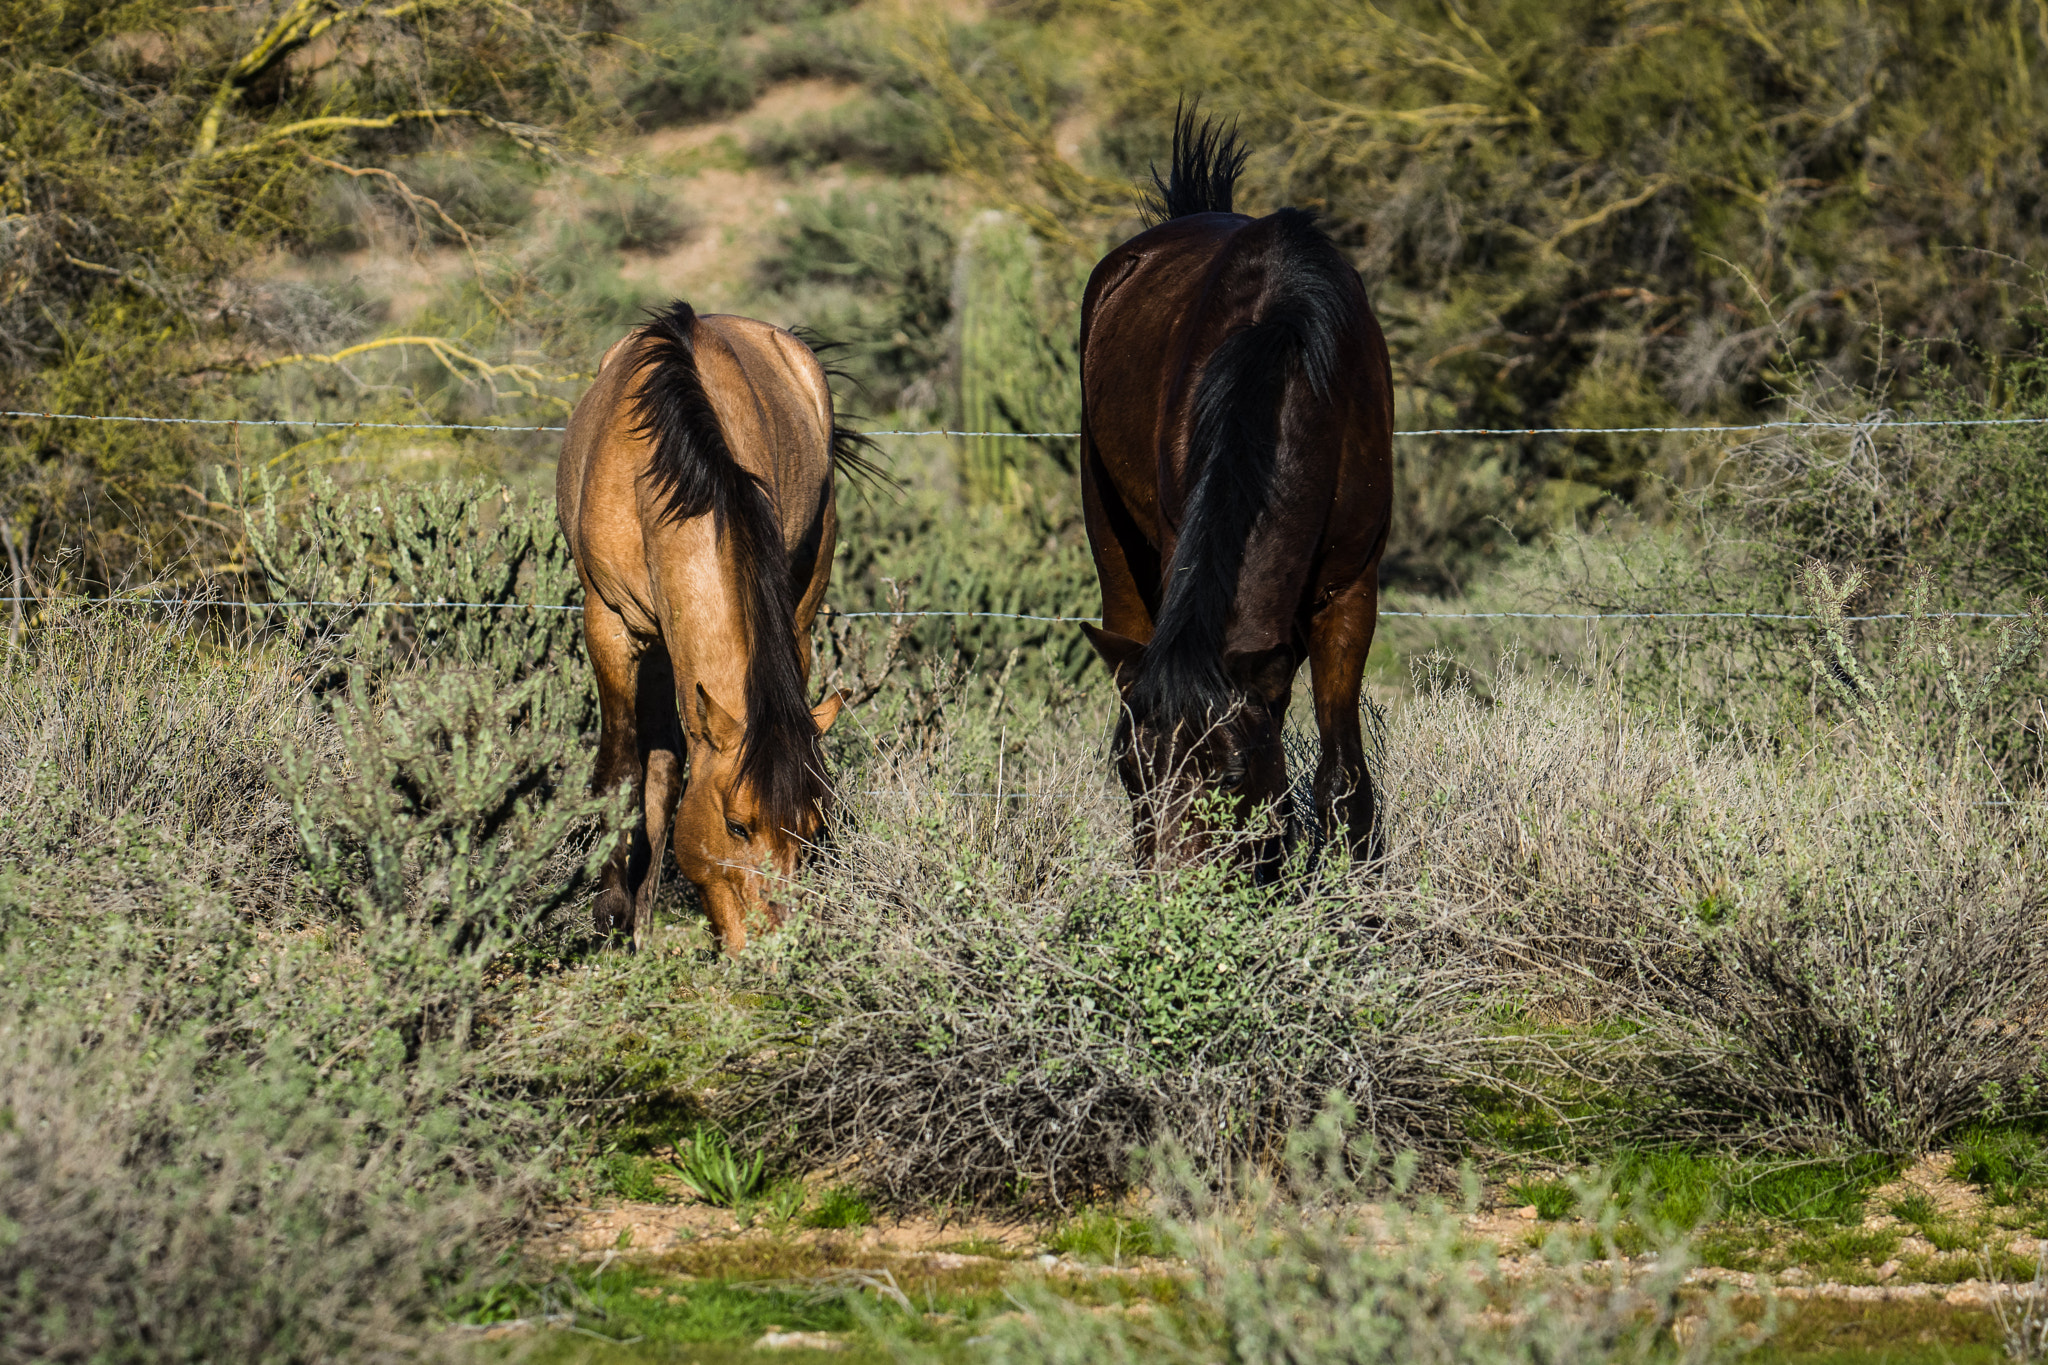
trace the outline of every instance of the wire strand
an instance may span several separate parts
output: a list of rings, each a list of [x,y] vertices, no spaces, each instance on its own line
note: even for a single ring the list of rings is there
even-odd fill
[[[1748,424],[1604,427],[1442,428],[1396,430],[1395,437],[1465,436],[1494,438],[1585,435],[1742,433],[1775,430],[1829,430],[1867,432],[1888,428],[2036,426],[2048,424],[2048,417],[1899,419],[1880,416],[1865,420],[1774,421]],[[280,427],[345,430],[462,431],[521,433],[564,433],[564,426],[426,422],[339,421],[281,418],[214,418],[92,414],[4,409],[0,416],[7,419],[242,427]],[[941,429],[877,429],[864,434],[875,437],[943,437],[1013,439],[1069,439],[1079,437],[1079,431],[1018,432]]]
[[[362,610],[376,608],[505,610],[510,608],[581,613],[581,605],[512,602],[404,601],[358,601],[317,599],[247,602],[222,598],[113,597],[81,600],[90,605],[145,605],[242,608],[247,610],[328,607]],[[1591,621],[1642,620],[1733,619],[1768,621],[1811,621],[1824,619],[1814,614],[1726,611],[1581,613],[1510,611],[1488,612],[1435,612],[1383,610],[1377,616],[1437,620],[1523,619]],[[961,618],[1011,620],[1056,624],[1101,624],[1101,617],[974,611],[915,610],[842,612],[826,608],[820,614],[829,619],[890,618]],[[2020,619],[2024,612],[1958,612],[1921,613],[1934,618],[1995,620]],[[1842,616],[1843,621],[1860,622],[1915,619],[1913,612]],[[0,604],[32,604],[45,600],[30,595],[0,596]]]

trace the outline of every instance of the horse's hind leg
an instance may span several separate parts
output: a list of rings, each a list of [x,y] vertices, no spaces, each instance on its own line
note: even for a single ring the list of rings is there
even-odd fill
[[[1315,711],[1322,749],[1313,789],[1316,806],[1326,836],[1342,835],[1354,859],[1376,854],[1374,787],[1364,759],[1360,706],[1363,671],[1376,626],[1377,604],[1376,574],[1370,572],[1364,579],[1338,592],[1311,620],[1309,638]]]
[[[599,695],[601,736],[592,789],[608,792],[629,781],[644,800],[647,754],[638,725],[641,665],[649,643],[630,634],[623,621],[586,583],[584,619],[587,651],[593,666]],[[645,821],[637,820],[623,833],[601,873],[599,893],[593,911],[594,930],[602,938],[632,930],[635,917],[635,893],[652,862]]]
[[[634,948],[641,952],[650,946],[654,919],[654,902],[659,888],[671,823],[684,784],[683,739],[678,716],[676,683],[668,650],[664,646],[647,649],[640,662],[636,703],[638,746],[644,779],[641,806],[649,857],[644,876],[637,883],[632,926]]]

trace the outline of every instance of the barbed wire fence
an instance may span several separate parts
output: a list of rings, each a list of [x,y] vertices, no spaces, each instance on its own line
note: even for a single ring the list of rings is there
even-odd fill
[[[2048,417],[1902,419],[1885,410],[1864,420],[1783,420],[1741,424],[1600,427],[1444,428],[1402,429],[1393,433],[1398,439],[1452,436],[1494,439],[1656,434],[1742,434],[1794,430],[1845,431],[1865,438],[1885,429],[2048,426]],[[565,426],[434,422],[342,421],[283,418],[248,419],[0,410],[0,419],[20,421],[68,421],[200,426],[385,431],[497,432],[511,434],[561,434]],[[108,594],[93,603],[174,606],[210,605],[251,610],[320,608],[428,610],[432,609],[582,611],[579,605],[512,602],[299,600],[255,601]],[[1381,610],[1381,617],[1453,620],[1511,619],[1591,621],[1720,619],[1766,621],[1815,621],[1816,614],[1730,611],[1549,612],[1545,611],[1448,612]],[[823,614],[832,619],[886,618],[892,620],[915,618],[997,619],[1056,624],[1099,624],[1100,617],[935,609],[840,612],[827,608]],[[976,431],[932,428],[870,430],[869,437],[917,438],[1073,439],[1079,431]],[[2015,620],[2020,613],[1946,612],[1933,614],[1946,619]],[[1868,622],[1910,619],[1906,612],[1843,616],[1844,621]],[[17,607],[44,599],[23,594],[18,589],[0,602]]]

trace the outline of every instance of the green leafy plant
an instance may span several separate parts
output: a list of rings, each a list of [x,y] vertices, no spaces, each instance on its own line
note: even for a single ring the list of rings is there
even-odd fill
[[[351,662],[376,670],[432,660],[488,670],[507,683],[554,671],[557,685],[544,702],[567,725],[586,729],[595,718],[594,693],[581,662],[580,589],[551,497],[515,498],[508,489],[481,481],[393,484],[347,492],[316,474],[302,503],[282,502],[283,486],[260,477],[248,491],[241,518],[251,554],[271,599],[296,604],[277,609],[279,624],[296,643],[336,659],[336,676]]]
[[[334,709],[340,755],[333,759],[291,751],[280,755],[280,780],[292,797],[295,822],[314,876],[369,925],[417,924],[451,952],[473,956],[498,950],[517,929],[537,921],[597,870],[610,851],[605,831],[621,821],[630,793],[587,795],[558,786],[558,737],[543,724],[548,677],[537,673],[508,689],[490,674],[458,670],[394,681],[383,698],[374,697],[360,668],[351,672],[345,701]],[[397,943],[379,938],[376,949],[397,951]]]
[[[717,1129],[698,1124],[687,1138],[676,1139],[671,1163],[698,1198],[717,1207],[735,1208],[762,1189],[766,1180],[766,1152],[756,1151],[749,1159],[735,1154],[727,1137]]]
[[[1576,1212],[1581,1201],[1579,1194],[1567,1182],[1551,1180],[1547,1181],[1523,1181],[1510,1184],[1508,1190],[1509,1196],[1523,1206],[1534,1206],[1540,1219],[1551,1220],[1566,1218]]]
[[[805,1226],[820,1229],[841,1229],[865,1226],[875,1221],[873,1211],[868,1201],[855,1189],[845,1186],[834,1186],[821,1195],[816,1205],[804,1214],[802,1220]]]

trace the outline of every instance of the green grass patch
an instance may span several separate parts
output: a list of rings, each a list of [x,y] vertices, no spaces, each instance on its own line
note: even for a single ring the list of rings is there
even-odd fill
[[[611,1193],[624,1200],[642,1203],[677,1203],[677,1195],[663,1183],[664,1172],[660,1163],[628,1152],[612,1152],[603,1156],[600,1168],[603,1182]]]
[[[1832,1300],[1809,1300],[1784,1306],[1774,1336],[1746,1359],[1758,1365],[1920,1365],[1985,1365],[2005,1358],[1996,1320],[1987,1312],[1958,1309],[1921,1300],[1863,1303]]]
[[[865,1226],[874,1222],[873,1211],[867,1199],[853,1188],[842,1186],[828,1189],[820,1198],[816,1206],[804,1214],[802,1220],[804,1226],[819,1229],[841,1229]]]
[[[2048,1189],[2048,1143],[2041,1132],[2029,1125],[2002,1124],[1998,1125],[1971,1125],[1953,1139],[1950,1176],[1980,1187],[1995,1204],[2019,1203]]]
[[[1581,1202],[1579,1194],[1566,1182],[1553,1180],[1547,1181],[1524,1180],[1508,1186],[1508,1193],[1518,1206],[1534,1206],[1539,1217],[1546,1220],[1556,1220],[1569,1217],[1577,1211]]]
[[[1053,1251],[1091,1262],[1113,1264],[1132,1259],[1158,1254],[1161,1249],[1158,1232],[1149,1220],[1127,1217],[1108,1210],[1091,1208],[1085,1210],[1058,1226],[1047,1240],[1047,1246]]]
[[[1827,1160],[1759,1161],[1676,1148],[1631,1150],[1623,1153],[1612,1171],[1614,1197],[1675,1230],[1690,1228],[1715,1217],[1752,1215],[1793,1223],[1860,1221],[1869,1191],[1897,1171],[1897,1162],[1891,1158],[1870,1154]]]

